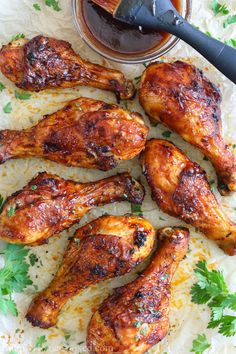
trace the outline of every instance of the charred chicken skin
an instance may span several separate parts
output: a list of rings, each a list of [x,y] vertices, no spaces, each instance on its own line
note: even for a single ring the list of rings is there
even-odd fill
[[[230,255],[236,255],[236,224],[230,221],[223,211],[217,200],[212,192],[205,173],[197,163],[190,161],[184,153],[169,141],[153,139],[147,142],[145,150],[141,156],[141,163],[144,173],[151,188],[153,198],[164,212],[170,215],[177,217],[199,229],[209,238],[215,241],[224,251]]]
[[[178,61],[174,63],[155,63],[148,66],[141,79],[139,94],[140,102],[147,114],[153,119],[164,124],[177,133],[184,139],[201,150],[211,161],[215,169],[218,176],[218,185],[220,193],[224,195],[231,191],[236,191],[236,158],[225,143],[222,137],[222,132],[221,111],[220,107],[221,99],[221,94],[219,89],[203,75],[202,71],[191,65],[182,61]]]
[[[131,81],[127,81],[124,76],[120,71],[109,69],[99,65],[90,63],[82,60],[80,56],[76,54],[69,43],[65,41],[39,35],[30,40],[24,39],[20,39],[3,46],[0,52],[0,71],[19,88],[30,91],[40,91],[46,89],[59,87],[66,88],[82,85],[98,88],[115,92],[120,99],[128,99],[133,97],[134,93],[134,86]]]
[[[141,204],[144,197],[144,188],[127,173],[124,173],[91,183],[80,183],[69,180],[65,180],[55,175],[45,173],[41,173],[21,190],[17,192],[7,199],[3,207],[0,217],[0,239],[4,240],[10,243],[24,244],[33,245],[45,243],[48,238],[68,228],[79,221],[86,213],[96,206],[119,201],[128,201],[136,204]]]
[[[62,307],[69,299],[82,291],[89,286],[103,280],[122,275],[130,271],[150,254],[154,244],[155,238],[155,231],[151,224],[143,218],[132,216],[103,216],[78,229],[74,237],[70,242],[58,271],[56,275],[47,288],[34,299],[27,313],[26,317],[34,326],[38,326],[42,328],[48,328],[55,325],[60,311]]]
[[[22,131],[8,130],[0,131],[0,164],[11,158],[36,156],[45,158],[57,162],[71,166],[90,168],[97,168],[103,170],[108,170],[114,168],[120,160],[127,160],[131,159],[140,153],[144,148],[148,132],[148,128],[145,126],[141,116],[137,113],[130,113],[122,109],[115,105],[110,105],[104,102],[94,100],[87,98],[81,98],[71,102],[62,109],[55,113],[44,117],[36,126]]]
[[[169,327],[169,304],[171,281],[174,274],[179,263],[185,256],[188,248],[189,237],[189,233],[188,229],[182,228],[165,228],[158,231],[158,248],[150,264],[142,274],[134,281],[122,287],[116,289],[112,295],[106,299],[92,317],[88,328],[87,345],[91,354],[117,353],[121,354],[139,354],[146,353],[148,349],[159,342],[167,335]]]

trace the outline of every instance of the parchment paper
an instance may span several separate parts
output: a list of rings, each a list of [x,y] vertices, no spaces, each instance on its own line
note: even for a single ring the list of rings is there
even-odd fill
[[[216,331],[206,329],[210,314],[207,307],[192,304],[190,299],[189,290],[194,281],[193,268],[198,260],[207,257],[209,265],[221,268],[232,291],[236,291],[236,257],[227,256],[205,237],[191,228],[190,252],[180,266],[174,279],[170,314],[171,328],[168,336],[148,353],[189,354],[194,340],[199,333],[205,333],[212,347],[206,352],[211,354],[236,353],[236,338],[225,338]],[[23,318],[36,290],[31,286],[22,294],[13,295],[19,310],[19,317],[0,316],[0,353],[6,354],[13,350],[20,354],[25,354],[38,351],[34,347],[37,338],[42,335],[46,336],[48,348],[46,353],[67,353],[68,349],[77,354],[87,352],[85,342],[87,325],[92,313],[114,288],[131,280],[136,276],[137,268],[132,274],[91,287],[65,305],[60,315],[57,326],[48,330],[35,329]],[[123,70],[129,78],[133,78],[141,74],[144,69],[144,65],[125,66],[106,61],[89,49],[80,39],[73,25],[71,13],[71,5],[69,0],[59,0],[63,11],[57,12],[45,6],[43,0],[0,0],[0,45],[9,42],[12,36],[18,33],[24,33],[29,39],[40,33],[70,41],[76,51],[89,60]],[[12,160],[0,166],[0,192],[5,197],[20,189],[36,174],[41,171],[47,171],[64,177],[84,182],[94,180],[126,170],[130,171],[134,177],[140,177],[147,190],[147,195],[142,207],[144,214],[157,228],[170,225],[185,225],[178,220],[162,213],[151,199],[148,187],[136,159],[130,162],[121,164],[117,169],[107,173],[76,168],[68,168],[52,162],[35,159],[26,159]],[[0,74],[0,81],[8,88],[0,93],[0,129],[20,129],[28,127],[40,120],[44,114],[48,114],[60,108],[68,101],[82,95],[105,100],[109,102],[115,102],[114,95],[100,90],[80,88],[42,92],[33,94],[31,99],[27,101],[16,100],[14,96],[15,86]],[[213,68],[192,49],[182,42],[163,60],[187,59],[203,69],[211,80],[221,87],[223,95],[222,114],[225,141],[230,144],[236,143],[236,87]],[[56,270],[67,243],[67,237],[72,235],[78,224],[70,230],[50,239],[49,244],[31,250],[41,259],[35,266],[30,268],[30,274],[34,283],[38,285],[39,291],[46,287]],[[205,31],[209,31],[214,37],[226,40],[232,38],[236,39],[236,24],[223,29],[222,23],[225,18],[220,16],[215,17],[210,9],[212,0],[193,0],[193,10],[191,22]],[[216,179],[215,173],[210,163],[203,160],[203,155],[173,133],[170,139],[179,147],[206,170],[209,180]],[[130,211],[130,203],[118,203],[94,210],[82,219],[80,226],[105,212],[120,215]],[[215,190],[216,195],[228,215],[236,221],[236,193],[229,197],[223,197]],[[150,137],[162,137],[162,132],[166,130],[161,124],[150,129]],[[13,108],[12,114],[3,114],[2,107],[11,100]],[[144,113],[136,101],[128,103],[129,109]],[[235,0],[224,0],[224,2],[236,12]],[[42,11],[35,11],[32,5],[36,2],[41,5]],[[66,342],[65,335],[72,335]],[[144,115],[146,123],[149,125],[148,119]],[[4,248],[4,243],[0,242],[0,247]],[[4,265],[1,258],[0,265]]]

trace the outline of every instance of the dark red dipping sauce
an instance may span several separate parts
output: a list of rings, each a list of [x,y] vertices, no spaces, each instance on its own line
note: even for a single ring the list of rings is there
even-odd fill
[[[106,47],[113,51],[125,54],[138,54],[150,51],[152,48],[160,47],[163,42],[165,42],[170,35],[168,33],[146,30],[144,28],[131,26],[114,19],[111,14],[108,13],[90,0],[81,0],[82,6],[82,16],[89,32],[95,39]],[[173,4],[179,12],[181,8],[180,4],[180,0],[172,0]]]

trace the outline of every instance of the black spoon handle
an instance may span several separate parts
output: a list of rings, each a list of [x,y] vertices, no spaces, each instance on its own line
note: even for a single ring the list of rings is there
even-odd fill
[[[159,1],[164,4],[161,10],[157,8],[157,16],[155,13],[155,9],[150,6],[150,1],[133,1],[136,6],[134,6],[127,16],[118,12],[115,16],[123,21],[152,29],[163,30],[173,34],[190,45],[206,58],[211,63],[220,71],[233,82],[236,84],[236,49],[233,48],[217,40],[206,35],[191,25],[173,8],[165,9],[165,4],[169,2]]]

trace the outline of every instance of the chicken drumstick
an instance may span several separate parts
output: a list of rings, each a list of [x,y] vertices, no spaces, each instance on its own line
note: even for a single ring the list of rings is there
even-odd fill
[[[6,130],[0,131],[0,164],[11,158],[36,156],[40,157],[71,166],[90,168],[97,168],[103,170],[108,170],[114,168],[120,160],[127,160],[131,159],[140,153],[144,148],[148,132],[148,129],[138,113],[129,113],[115,105],[110,105],[104,102],[94,100],[87,98],[80,98],[69,103],[62,109],[55,113],[45,117],[36,126],[22,131],[10,130]]]
[[[48,328],[56,324],[59,313],[62,307],[69,299],[82,291],[89,286],[103,280],[122,275],[130,271],[139,263],[149,255],[153,247],[155,239],[155,232],[151,224],[143,218],[132,216],[103,216],[78,229],[74,237],[70,242],[57,273],[52,281],[47,288],[34,299],[27,313],[26,317],[34,326],[38,326],[42,328]]]
[[[144,197],[144,188],[127,173],[117,175],[99,181],[88,183],[80,183],[69,180],[65,180],[55,175],[45,173],[41,173],[27,185],[22,190],[15,193],[6,200],[0,215],[0,239],[4,240],[10,243],[34,245],[45,243],[48,238],[68,228],[79,221],[83,216],[95,206],[102,205],[118,201],[129,201],[136,204],[141,204]]]
[[[185,256],[188,248],[189,234],[188,229],[182,228],[165,228],[160,230],[158,239],[159,243],[158,248],[150,264],[142,274],[134,281],[122,287],[115,289],[114,293],[106,299],[92,317],[88,329],[87,344],[91,354],[117,353],[122,354],[141,354],[146,353],[148,349],[162,340],[167,334],[169,327],[169,304],[171,280],[179,263]]]
[[[115,92],[120,99],[128,99],[133,97],[135,89],[132,82],[126,80],[124,76],[120,71],[109,69],[99,65],[90,63],[82,60],[80,56],[76,54],[69,43],[65,41],[39,35],[30,40],[24,39],[19,39],[3,46],[0,52],[0,69],[3,74],[20,88],[25,90],[36,91],[59,87],[66,88],[81,85],[90,86]]]
[[[144,151],[141,156],[141,163],[144,173],[151,188],[153,198],[161,209],[168,214],[177,217],[194,226],[204,233],[207,237],[215,241],[224,251],[230,255],[236,255],[236,225],[228,219],[212,192],[205,173],[197,163],[193,163],[183,152],[170,142],[165,140],[152,139],[148,142]]]

